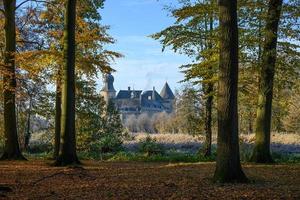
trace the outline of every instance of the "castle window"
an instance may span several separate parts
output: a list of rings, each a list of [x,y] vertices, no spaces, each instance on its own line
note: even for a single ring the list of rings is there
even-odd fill
[[[151,100],[152,99],[151,96],[148,96],[148,100]]]

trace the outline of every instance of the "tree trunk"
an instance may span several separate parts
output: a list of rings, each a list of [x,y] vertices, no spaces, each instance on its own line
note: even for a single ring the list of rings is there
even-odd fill
[[[54,153],[53,158],[56,159],[57,159],[59,154],[60,140],[61,121],[61,71],[59,68],[57,75],[56,84],[56,88],[55,105],[55,127],[54,144]]]
[[[15,18],[16,0],[4,0],[5,20],[5,28],[4,26],[5,34],[5,45],[4,62],[5,66],[3,76],[3,86],[4,108],[4,131],[5,141],[4,152],[1,159],[20,160],[26,159],[22,155],[20,149],[18,140],[17,127],[16,117],[15,94],[16,88],[15,65],[16,41],[16,29]]]
[[[208,67],[209,73],[207,78],[211,81],[207,83],[207,89],[205,90],[205,94],[207,98],[206,101],[205,110],[206,108],[205,115],[205,142],[203,155],[206,157],[212,156],[211,155],[212,135],[212,111],[213,99],[214,83],[212,82],[213,72],[212,73],[213,67],[211,66]],[[214,27],[213,26],[213,18],[212,14],[210,14],[209,19],[209,34],[210,38],[208,39],[207,40],[207,46],[210,51],[213,47],[212,42],[212,36]],[[212,5],[213,1],[210,1],[211,7]],[[207,28],[206,26],[206,30],[207,32]]]
[[[255,128],[256,136],[255,145],[253,153],[251,160],[258,163],[270,163],[274,162],[271,156],[270,149],[270,140],[271,122],[272,110],[273,88],[273,83],[275,70],[276,56],[276,52],[278,29],[278,25],[279,23],[282,4],[283,0],[270,0],[269,3],[268,13],[266,21],[265,34],[265,38],[263,47],[263,51],[261,61],[261,75],[260,80],[258,100],[258,104]]]
[[[56,88],[56,98],[55,111],[56,109],[55,116],[55,134],[54,155],[54,159],[57,159],[59,155],[60,146],[61,128],[61,105],[62,101],[61,100],[62,96],[61,91],[61,70],[59,67],[57,75]]]
[[[66,0],[65,8],[64,43],[64,62],[62,82],[62,93],[61,128],[61,133],[60,150],[58,158],[56,160],[56,165],[60,166],[76,164],[79,164],[79,161],[77,157],[76,150],[75,120],[75,34],[76,12],[76,0]]]
[[[208,83],[207,86],[206,92],[205,92],[207,96],[205,110],[206,108],[205,115],[205,142],[203,155],[206,157],[207,157],[211,156],[211,152],[212,136],[212,112],[213,96],[212,91],[213,93],[213,83]]]
[[[27,118],[27,122],[25,135],[24,148],[26,150],[28,150],[28,148],[31,136],[31,120],[32,104],[32,98],[30,94],[29,105],[28,114]]]
[[[219,71],[218,94],[218,128],[217,151],[216,169],[214,176],[214,180],[221,183],[228,182],[246,182],[247,178],[242,170],[240,162],[239,149],[238,126],[237,92],[238,88],[237,86],[238,80],[238,39],[237,16],[237,0],[219,0],[220,40],[220,54]]]
[[[254,133],[253,132],[252,119],[252,115],[251,112],[248,120],[248,134]]]

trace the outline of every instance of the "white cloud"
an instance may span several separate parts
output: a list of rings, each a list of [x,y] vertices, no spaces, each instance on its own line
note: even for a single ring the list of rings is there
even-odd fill
[[[154,86],[157,88],[161,88],[166,81],[170,82],[171,87],[175,88],[179,86],[178,82],[183,79],[183,75],[179,71],[178,67],[184,63],[177,62],[171,62],[151,60],[127,59],[117,62],[116,68],[117,72],[114,74],[115,78],[115,83],[116,89],[123,89],[128,87],[126,86],[135,86],[136,89],[150,89]]]
[[[129,86],[133,87],[136,89],[148,90],[155,86],[159,90],[163,87],[164,83],[168,81],[172,89],[180,87],[178,82],[184,78],[178,67],[191,61],[185,56],[177,54],[168,49],[164,52],[161,51],[161,45],[156,41],[145,36],[137,35],[131,35],[129,36],[123,36],[117,37],[118,42],[116,51],[121,52],[125,57],[117,60],[113,67],[118,72],[114,73],[115,79],[115,86],[116,90],[125,89]]]

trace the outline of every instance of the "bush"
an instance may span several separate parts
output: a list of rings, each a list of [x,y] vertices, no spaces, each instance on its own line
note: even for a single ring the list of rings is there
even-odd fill
[[[200,156],[197,154],[190,154],[179,152],[172,151],[170,152],[166,152],[164,155],[160,154],[148,156],[143,153],[125,152],[117,152],[119,153],[113,155],[106,160],[111,161],[128,161],[147,162],[163,162],[176,163],[181,162],[188,163],[203,162],[207,162],[214,161],[214,157],[207,158],[207,157]]]
[[[253,150],[253,146],[244,142],[241,142],[240,145],[240,157],[241,161],[245,162],[249,162],[251,159],[252,154]]]
[[[139,146],[138,145],[139,152],[146,154],[147,156],[156,155],[162,155],[164,153],[164,149],[163,146],[157,143],[156,139],[151,138],[151,136],[149,135],[143,140],[141,140]]]
[[[76,116],[77,148],[79,152],[83,152],[89,154],[99,154],[119,151],[122,147],[122,143],[126,136],[125,130],[121,122],[120,114],[115,107],[113,102],[111,100],[107,106],[103,97],[96,93],[96,88],[94,84],[93,88],[83,81],[79,83],[82,85],[81,91],[78,95],[78,102],[76,110]]]
[[[272,156],[275,161],[275,162],[280,163],[300,163],[300,154],[296,154],[296,153],[291,154],[285,153],[286,154],[274,152],[273,151]]]
[[[100,151],[102,153],[116,152],[120,150],[122,145],[122,141],[121,137],[118,137],[118,135],[112,134],[105,134],[100,137],[95,141],[90,143],[90,152],[98,152]]]
[[[28,150],[27,151],[32,154],[47,153],[51,152],[53,148],[54,147],[50,144],[36,144],[38,145],[34,145],[28,146]]]
[[[48,153],[52,151],[53,150],[53,146],[52,142],[54,138],[53,139],[53,135],[54,135],[52,131],[40,131],[33,134],[29,142],[28,149],[27,148],[28,153],[36,154],[43,153]]]

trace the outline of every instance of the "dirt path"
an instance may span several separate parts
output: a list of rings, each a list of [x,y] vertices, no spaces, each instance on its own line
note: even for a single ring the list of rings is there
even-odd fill
[[[32,161],[28,162],[0,162],[0,195],[0,199],[210,199],[300,199],[300,165],[243,165],[244,169],[249,178],[255,183],[235,185],[228,184],[222,185],[213,184],[211,180],[214,168],[214,163],[188,164],[146,163],[124,162],[122,163],[84,162],[84,169],[80,168],[58,168],[52,167],[41,161]],[[1,187],[13,189],[11,191],[2,191]]]

